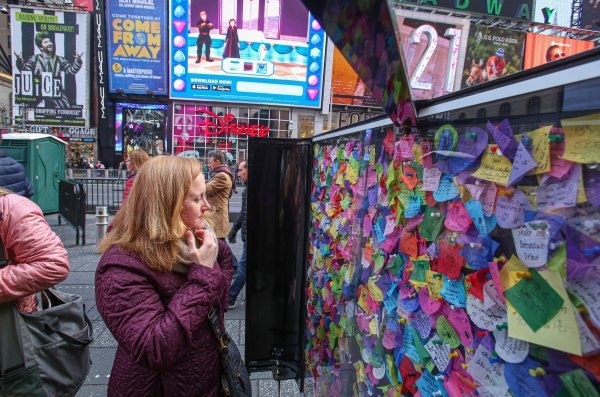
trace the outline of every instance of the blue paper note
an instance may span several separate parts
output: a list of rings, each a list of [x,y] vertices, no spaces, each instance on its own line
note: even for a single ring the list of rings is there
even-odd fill
[[[534,370],[541,366],[540,364],[528,357],[523,362],[515,364],[510,363],[506,363],[504,367],[504,377],[513,395],[517,396],[540,397],[547,397],[540,377],[533,377],[529,372],[530,368]]]
[[[424,372],[416,382],[417,387],[423,397],[447,397],[448,395],[443,385],[443,380],[437,380],[427,369]],[[442,394],[438,393],[441,391]]]
[[[466,293],[463,280],[463,276],[458,280],[454,280],[450,279],[444,275],[443,277],[444,283],[440,293],[448,303],[452,304],[459,307],[466,307]]]
[[[483,236],[487,236],[489,232],[487,226],[483,212],[481,202],[472,199],[465,203],[464,205],[468,213],[479,233]]]
[[[408,219],[420,214],[421,212],[421,197],[419,194],[415,194],[408,197],[408,204],[405,210],[404,211],[404,217]]]
[[[459,192],[458,188],[454,182],[451,175],[442,175],[437,191],[433,193],[434,199],[438,202],[443,202],[448,201],[458,196]]]

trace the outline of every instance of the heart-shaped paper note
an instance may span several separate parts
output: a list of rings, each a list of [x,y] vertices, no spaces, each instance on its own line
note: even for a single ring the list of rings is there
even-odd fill
[[[511,197],[505,195],[498,198],[496,206],[496,217],[499,226],[506,229],[511,229],[520,226],[524,223],[524,214],[526,210],[530,210],[530,203],[526,195],[518,189],[513,189]]]
[[[461,134],[458,141],[458,151],[460,152],[467,153],[477,158],[483,151],[487,146],[488,142],[488,133],[484,130],[480,128],[469,128],[466,132]]]
[[[459,190],[455,183],[454,183],[453,179],[451,175],[443,175],[438,186],[438,190],[433,193],[434,198],[438,202],[443,202],[448,201],[454,198],[459,195]]]

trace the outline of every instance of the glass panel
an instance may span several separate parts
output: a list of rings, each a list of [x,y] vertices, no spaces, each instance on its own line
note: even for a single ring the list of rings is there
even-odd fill
[[[266,0],[265,4],[264,19],[264,30],[265,38],[279,39],[280,12],[280,0]]]
[[[243,0],[243,18],[242,29],[258,30],[259,2],[259,1],[255,0]]]

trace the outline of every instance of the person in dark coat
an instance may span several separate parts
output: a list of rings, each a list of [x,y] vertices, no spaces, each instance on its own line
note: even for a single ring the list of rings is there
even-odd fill
[[[34,190],[29,180],[26,175],[24,167],[14,159],[6,154],[4,150],[0,149],[0,187],[3,187],[21,196],[29,198],[34,195]]]
[[[99,249],[103,254],[97,269],[95,282],[97,307],[106,325],[117,341],[118,345],[108,386],[108,397],[149,396],[218,396],[220,392],[220,355],[217,341],[207,317],[213,307],[217,307],[222,322],[232,273],[232,254],[226,243],[218,241],[203,216],[210,208],[206,198],[206,184],[198,160],[172,156],[159,156],[147,162],[139,171],[128,199],[116,215],[111,230],[101,242]]]
[[[200,13],[200,18],[196,25],[198,29],[199,33],[197,40],[197,58],[195,63],[200,63],[201,61],[202,49],[204,45],[205,47],[206,61],[213,62],[213,60],[210,56],[212,41],[210,35],[213,25],[207,18],[206,12],[203,9]]]
[[[236,23],[235,19],[230,19],[228,29],[226,35],[225,46],[223,54],[223,59],[228,58],[240,58],[239,45],[239,41]]]
[[[242,233],[243,251],[237,265],[237,274],[230,289],[228,309],[235,309],[237,297],[246,283],[246,254],[247,246],[246,242],[247,234],[247,226],[246,222],[247,218],[247,186],[242,193],[242,205],[240,215],[229,233],[228,238],[229,242],[233,244],[236,242],[236,236],[240,228]],[[247,184],[248,177],[247,162],[246,160],[242,160],[238,166],[238,176],[242,182],[242,183]]]

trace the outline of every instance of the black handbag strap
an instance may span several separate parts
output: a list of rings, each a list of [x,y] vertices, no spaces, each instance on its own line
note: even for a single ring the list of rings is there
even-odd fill
[[[55,333],[61,337],[68,342],[78,345],[82,346],[86,346],[90,344],[94,339],[89,337],[89,331],[83,339],[78,339],[59,330],[60,323],[59,318],[55,317],[49,322],[45,322],[44,325],[46,332],[51,333]],[[87,315],[84,316],[87,326],[92,329],[92,325]],[[85,313],[85,305],[83,309]]]
[[[221,326],[218,315],[219,311],[214,306],[208,316],[209,321],[212,329],[216,337],[219,342],[219,349],[221,354],[227,354],[229,350],[229,343],[230,339],[228,334],[224,330]]]

